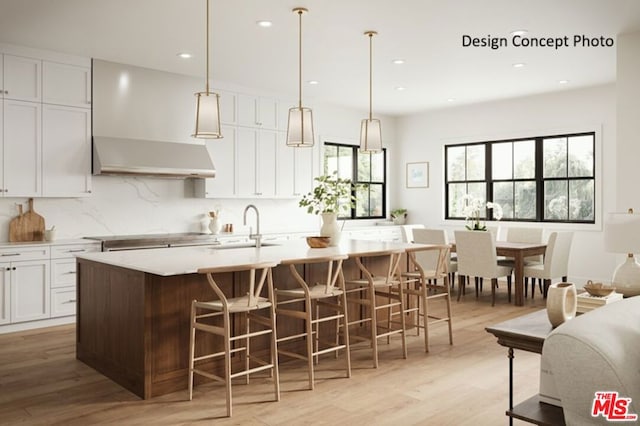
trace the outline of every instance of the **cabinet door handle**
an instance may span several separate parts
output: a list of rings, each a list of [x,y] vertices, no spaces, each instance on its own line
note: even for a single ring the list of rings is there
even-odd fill
[[[3,257],[14,256],[18,256],[22,254],[20,253],[2,253],[1,256]]]
[[[74,271],[69,271],[64,274],[70,275],[74,275],[77,273]]]
[[[63,302],[63,304],[77,303],[76,302],[76,301],[77,300],[74,299],[70,300]]]
[[[70,249],[66,252],[71,253],[83,252],[87,250],[86,249]]]

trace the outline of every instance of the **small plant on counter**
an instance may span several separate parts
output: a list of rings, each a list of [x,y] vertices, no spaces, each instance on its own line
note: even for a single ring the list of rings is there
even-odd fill
[[[346,213],[348,209],[353,207],[355,202],[355,198],[352,194],[352,183],[350,179],[343,179],[338,177],[336,171],[332,174],[315,177],[316,185],[312,191],[303,196],[299,203],[299,207],[305,207],[308,214],[335,213]]]
[[[402,208],[399,208],[391,210],[390,214],[391,218],[395,224],[400,224],[398,225],[404,224],[407,216],[407,209]]]

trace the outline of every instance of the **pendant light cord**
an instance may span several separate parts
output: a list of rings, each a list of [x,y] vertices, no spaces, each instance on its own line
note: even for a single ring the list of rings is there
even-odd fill
[[[370,58],[369,65],[369,114],[369,120],[372,120],[372,39],[374,34],[373,32],[369,32],[369,54]]]
[[[302,109],[302,18],[303,10],[298,10],[299,18],[299,108]]]
[[[210,0],[205,0],[207,1],[206,10],[206,80],[205,85],[207,94],[210,92],[209,87],[209,14]]]

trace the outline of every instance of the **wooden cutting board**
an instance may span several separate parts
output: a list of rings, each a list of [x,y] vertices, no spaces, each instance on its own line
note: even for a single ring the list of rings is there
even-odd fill
[[[19,216],[15,218],[10,222],[9,237],[10,242],[42,241],[44,237],[45,221],[43,217],[35,212],[33,208],[33,198],[28,199],[29,208],[27,212],[23,214],[22,211],[22,205],[19,205]]]

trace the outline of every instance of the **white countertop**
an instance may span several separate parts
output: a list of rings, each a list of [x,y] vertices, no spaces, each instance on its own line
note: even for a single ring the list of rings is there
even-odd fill
[[[87,244],[99,244],[98,241],[80,238],[76,239],[63,239],[51,241],[41,241],[19,242],[0,242],[0,248],[15,247],[49,246],[64,245]]]
[[[404,250],[421,246],[420,244],[387,242],[345,239],[339,246],[319,249],[309,247],[304,240],[283,242],[282,244],[262,247],[258,249],[254,247],[244,248],[225,248],[205,246],[166,248],[89,253],[79,254],[78,258],[89,260],[162,276],[178,275],[196,273],[199,268],[231,267],[264,262],[274,262],[278,263],[288,260],[311,260],[339,254],[351,256],[368,254],[372,255],[381,254],[393,250]]]

